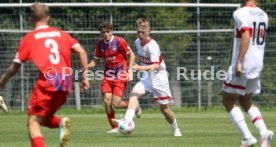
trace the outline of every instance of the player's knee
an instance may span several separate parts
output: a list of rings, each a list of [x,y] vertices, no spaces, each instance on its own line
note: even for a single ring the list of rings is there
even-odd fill
[[[116,109],[120,108],[120,102],[112,102],[112,104]]]
[[[167,105],[160,105],[160,109],[162,113],[166,116],[169,115],[170,111],[170,110]]]
[[[104,101],[105,104],[110,105],[111,105],[112,101],[111,102],[111,98],[105,98]]]
[[[29,128],[35,125],[36,125],[40,123],[36,120],[38,119],[28,119],[27,126]]]

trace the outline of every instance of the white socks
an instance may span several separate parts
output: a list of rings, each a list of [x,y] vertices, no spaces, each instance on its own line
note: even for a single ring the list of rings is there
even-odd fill
[[[125,119],[129,119],[133,120],[135,114],[135,110],[133,109],[127,109],[125,116]]]
[[[173,123],[171,125],[172,129],[175,130],[179,127],[178,126],[176,119],[174,119]]]
[[[247,111],[249,112],[247,112],[251,119],[251,121],[255,126],[258,130],[261,135],[262,135],[267,132],[267,128],[263,120],[260,112],[258,108],[256,107],[252,107]]]
[[[243,138],[247,139],[251,137],[252,137],[252,135],[248,128],[247,124],[246,124],[244,116],[242,112],[239,107],[234,107],[229,113],[229,115],[233,122],[240,131],[242,133],[243,137]]]

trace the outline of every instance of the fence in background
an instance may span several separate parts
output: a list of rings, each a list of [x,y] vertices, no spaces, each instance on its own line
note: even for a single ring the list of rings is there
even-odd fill
[[[240,6],[239,4],[220,4],[170,3],[46,3],[50,6],[52,19],[50,24],[69,32],[80,41],[87,51],[89,56],[90,61],[93,57],[95,44],[100,38],[97,26],[104,21],[111,21],[114,26],[114,34],[125,38],[135,52],[134,41],[136,39],[135,22],[138,17],[148,17],[151,21],[152,36],[159,44],[169,73],[170,85],[177,106],[210,106],[214,104],[220,104],[221,98],[220,91],[222,84],[221,80],[215,78],[212,80],[198,80],[197,77],[205,71],[209,70],[215,73],[221,70],[227,70],[227,66],[230,64],[233,35],[233,27],[232,12]],[[29,10],[30,3],[14,4],[10,3],[8,4],[0,4],[0,10],[1,14],[0,19],[0,43],[1,47],[0,54],[0,74],[4,71],[12,61],[22,36],[32,28],[28,21]],[[11,79],[7,86],[6,91],[0,92],[6,99],[9,106],[18,108],[25,109],[38,73],[35,67],[28,61],[22,68],[21,72]],[[83,106],[92,107],[96,105],[101,105],[103,102],[100,86],[101,81],[95,80],[91,80],[91,89],[86,92],[80,93],[81,101],[76,101],[74,97],[78,97],[78,92],[74,91],[68,98],[66,106],[74,108],[77,102]],[[269,67],[265,67],[262,78],[264,82],[262,94],[254,98],[259,104],[275,105],[275,78],[274,73],[275,65],[270,64]],[[273,48],[275,38],[274,24],[271,30],[268,35],[265,63],[271,63],[276,60],[272,57],[276,52]],[[181,78],[177,80],[177,73],[181,68],[186,68],[188,80]],[[154,106],[151,98],[140,100],[141,106],[148,107]],[[73,69],[79,69],[79,64],[77,58],[73,54]],[[125,100],[131,89],[138,79],[135,79],[135,81],[128,85]],[[93,71],[103,69],[102,63]],[[207,73],[208,77],[213,76]]]

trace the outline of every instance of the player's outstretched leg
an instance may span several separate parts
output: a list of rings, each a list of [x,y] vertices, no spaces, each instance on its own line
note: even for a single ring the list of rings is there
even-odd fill
[[[2,111],[8,112],[7,106],[6,105],[2,96],[0,96],[0,107],[4,110]]]
[[[70,132],[71,122],[70,118],[66,117],[62,118],[62,119],[60,123],[59,131],[60,147],[64,147],[69,140],[70,138]]]
[[[182,136],[181,132],[177,124],[177,122],[173,112],[170,109],[167,104],[160,104],[160,109],[168,123],[170,123],[173,131],[173,135],[177,137]]]

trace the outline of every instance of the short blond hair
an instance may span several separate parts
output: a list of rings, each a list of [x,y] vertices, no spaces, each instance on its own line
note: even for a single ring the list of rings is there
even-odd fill
[[[31,18],[37,21],[41,20],[49,16],[50,16],[50,14],[48,6],[44,4],[40,3],[33,3],[35,4],[31,5],[30,9],[31,13],[30,11],[31,14]]]
[[[136,22],[137,28],[143,27],[141,28],[146,28],[150,29],[150,21],[146,19],[142,18],[139,18]]]

